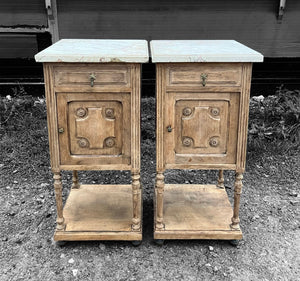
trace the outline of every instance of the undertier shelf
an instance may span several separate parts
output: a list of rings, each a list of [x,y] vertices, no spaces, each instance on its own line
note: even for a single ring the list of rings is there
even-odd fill
[[[56,231],[53,239],[57,241],[61,240],[65,241],[72,240],[142,240],[142,235],[141,231],[131,231],[133,210],[132,201],[132,189],[131,185],[81,185],[80,188],[71,190],[63,211],[66,226],[64,231]]]
[[[239,230],[233,230],[230,226],[233,213],[226,191],[213,185],[172,184],[166,184],[164,190],[164,195],[163,218],[165,226],[164,230],[154,232],[154,239],[212,239],[237,240],[242,239],[242,232]]]

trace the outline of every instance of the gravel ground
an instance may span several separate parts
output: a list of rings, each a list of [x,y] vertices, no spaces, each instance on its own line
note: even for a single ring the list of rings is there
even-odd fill
[[[27,108],[28,116],[25,125],[14,128],[6,128],[7,132],[1,135],[0,184],[0,280],[225,280],[299,280],[300,272],[300,198],[299,189],[300,167],[300,151],[295,151],[287,155],[279,154],[273,155],[266,153],[262,155],[250,153],[243,181],[244,185],[240,211],[241,226],[245,237],[236,248],[225,241],[201,240],[184,241],[180,240],[168,241],[162,246],[156,245],[153,241],[153,192],[155,173],[155,106],[153,98],[142,99],[142,167],[141,177],[143,186],[144,216],[143,226],[144,236],[143,242],[139,247],[135,247],[128,242],[69,242],[63,246],[56,245],[52,240],[55,224],[55,203],[49,161],[45,112],[41,111],[39,119],[32,117],[33,108]],[[212,183],[216,181],[217,176],[215,171],[175,171],[171,170],[166,172],[166,181],[170,183]],[[129,182],[130,178],[128,172],[84,172],[78,173],[82,182],[113,183]],[[225,187],[232,203],[234,172],[225,172]],[[66,183],[71,183],[71,173],[63,172],[64,194],[66,200],[69,189]]]

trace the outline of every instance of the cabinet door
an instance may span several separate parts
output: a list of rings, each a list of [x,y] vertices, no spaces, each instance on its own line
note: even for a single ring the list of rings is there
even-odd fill
[[[130,164],[130,129],[131,125],[130,118],[130,93],[57,93],[57,104],[59,139],[59,143],[60,165],[106,165],[115,164],[126,165]]]
[[[175,168],[176,165],[184,165],[193,166],[209,164],[236,164],[237,133],[238,127],[239,93],[166,93],[165,105],[164,142],[164,151],[166,164],[167,168]]]

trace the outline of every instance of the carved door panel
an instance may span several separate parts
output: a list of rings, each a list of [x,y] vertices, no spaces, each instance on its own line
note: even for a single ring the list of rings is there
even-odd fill
[[[75,93],[57,93],[57,100],[58,123],[59,137],[60,161],[61,165],[87,165],[92,164],[96,165],[119,164],[130,164],[130,95],[127,93],[93,93],[89,94]]]
[[[166,93],[170,96],[166,100],[166,105],[165,130],[164,134],[165,143],[164,147],[167,164],[186,164],[190,165],[205,164],[234,164],[236,161],[236,150],[238,123],[238,111],[239,93]]]

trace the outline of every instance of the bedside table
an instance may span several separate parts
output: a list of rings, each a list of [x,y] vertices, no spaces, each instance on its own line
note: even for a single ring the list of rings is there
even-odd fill
[[[51,165],[54,176],[54,184],[57,209],[57,224],[54,240],[58,241],[79,240],[127,240],[138,241],[142,239],[142,209],[140,179],[140,86],[141,68],[140,64],[148,61],[148,47],[146,40],[87,40],[64,39],[35,55],[36,62],[43,62],[46,94]],[[132,185],[80,185],[78,178],[78,170],[130,170],[132,174]],[[73,170],[73,184],[64,208],[62,200],[62,191],[61,170]]]
[[[239,223],[239,210],[240,196],[242,189],[242,174],[245,168],[250,86],[251,82],[252,62],[263,62],[263,56],[257,52],[233,40],[155,40],[150,42],[151,48],[152,62],[156,64],[157,85],[156,89],[157,105],[157,171],[155,193],[155,214],[154,239],[215,239],[238,240],[243,238]],[[165,169],[214,169],[219,170],[219,177],[216,184],[206,185],[184,184],[164,184],[164,173]],[[236,175],[233,210],[230,204],[224,186],[223,170],[236,170]]]

